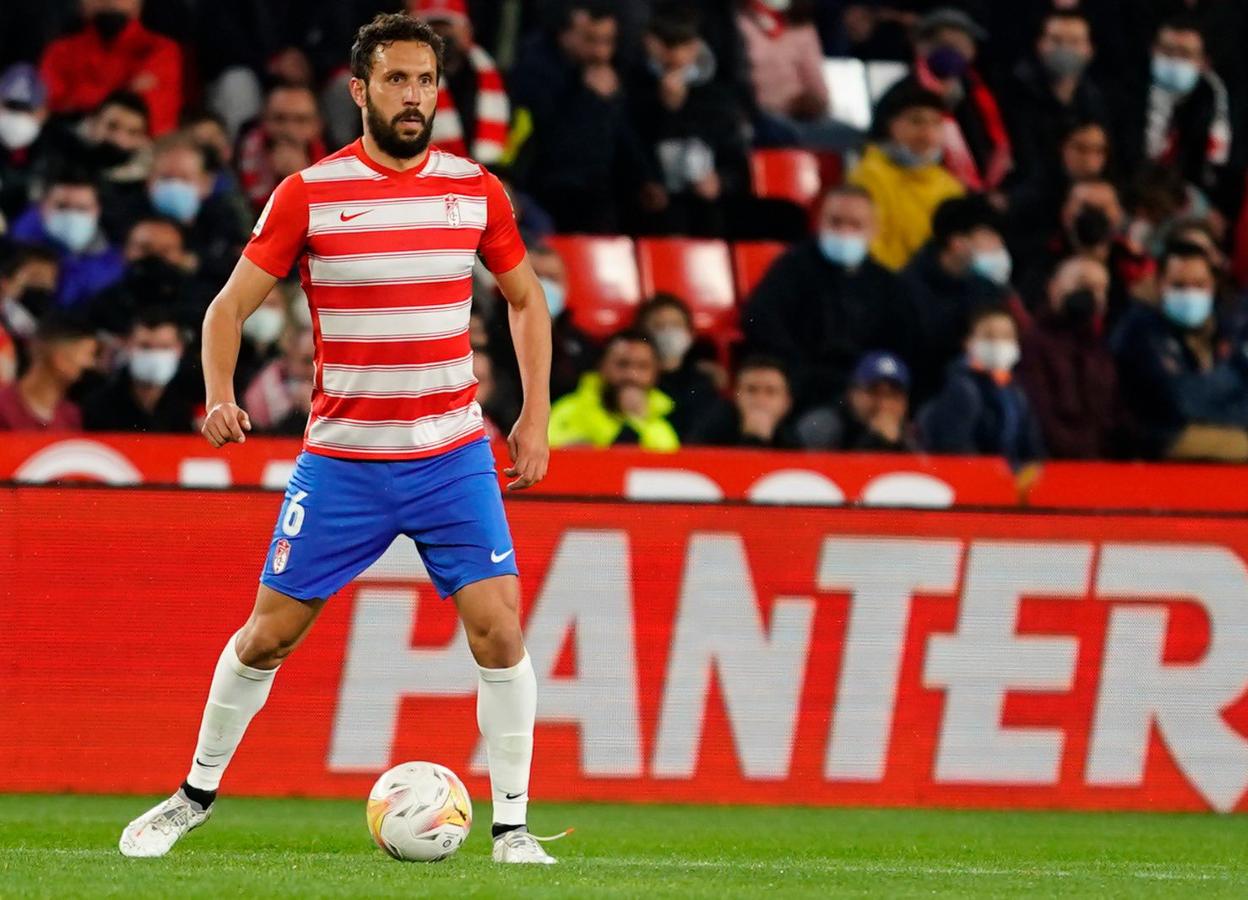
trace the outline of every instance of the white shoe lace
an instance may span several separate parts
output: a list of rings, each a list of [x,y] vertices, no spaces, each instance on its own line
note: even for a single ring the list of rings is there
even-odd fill
[[[526,831],[515,830],[506,833],[500,838],[508,848],[521,857],[535,859],[541,859],[549,856],[541,846],[542,843],[555,841],[566,837],[575,830],[570,828],[558,834],[550,836],[538,836]]]

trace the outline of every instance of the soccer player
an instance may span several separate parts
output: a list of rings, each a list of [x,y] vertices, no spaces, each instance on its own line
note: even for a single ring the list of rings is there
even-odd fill
[[[525,826],[537,687],[518,619],[518,569],[475,388],[468,332],[473,263],[478,254],[495,275],[507,303],[524,389],[524,407],[509,439],[508,490],[529,487],[544,478],[548,460],[550,320],[542,290],[528,260],[501,183],[475,163],[429,146],[441,66],[442,41],[427,25],[404,14],[386,14],[360,29],[352,49],[350,91],[363,116],[364,138],[281,182],[262,213],[242,257],[204,318],[203,355],[209,413],[201,431],[214,447],[245,440],[250,423],[231,389],[242,324],[296,261],[314,318],[316,341],[314,395],[304,442],[275,527],[251,617],[228,641],[216,665],[189,774],[176,793],[126,826],[119,847],[126,856],[159,857],[209,817],[223,775],[252,718],[265,703],[280,665],[306,635],[327,599],[376,561],[399,534],[414,539],[438,593],[454,600],[479,671],[478,719],[487,747],[493,802],[493,860],[502,863],[554,863]]]

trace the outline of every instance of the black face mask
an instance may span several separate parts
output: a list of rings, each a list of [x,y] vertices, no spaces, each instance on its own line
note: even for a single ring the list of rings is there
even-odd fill
[[[52,290],[39,287],[26,287],[15,297],[16,301],[28,311],[34,318],[40,318],[51,306],[54,295]]]
[[[1111,236],[1112,226],[1107,214],[1098,207],[1084,206],[1078,214],[1073,224],[1073,240],[1080,247],[1092,247],[1106,243]]]
[[[125,29],[131,18],[124,13],[116,11],[101,11],[94,13],[91,17],[91,23],[100,36],[106,43],[114,40]]]
[[[1097,299],[1093,292],[1087,289],[1080,289],[1067,294],[1062,300],[1062,310],[1068,322],[1074,326],[1085,327],[1091,323],[1096,315],[1098,306]]]
[[[176,302],[180,299],[185,279],[184,273],[177,267],[158,257],[148,256],[139,259],[129,265],[126,275],[125,283],[139,306],[163,305]]]
[[[92,163],[99,169],[110,169],[124,164],[130,161],[135,152],[121,147],[107,141],[89,146],[88,155]]]

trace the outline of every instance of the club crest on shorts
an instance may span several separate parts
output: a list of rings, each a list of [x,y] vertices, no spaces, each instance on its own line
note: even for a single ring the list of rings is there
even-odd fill
[[[291,546],[289,542],[283,538],[278,541],[275,548],[272,565],[273,574],[279,574],[283,572],[288,565]]]
[[[458,228],[461,223],[461,218],[458,199],[455,195],[447,195],[444,200],[444,203],[447,225],[452,228]]]

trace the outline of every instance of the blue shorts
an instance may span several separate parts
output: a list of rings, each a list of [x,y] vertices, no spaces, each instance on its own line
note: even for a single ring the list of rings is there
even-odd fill
[[[302,601],[330,597],[376,562],[400,534],[413,539],[438,594],[447,598],[468,584],[495,576],[519,574],[489,443],[484,439],[435,457],[400,461],[356,461],[302,452],[291,476],[260,581],[276,591]]]

